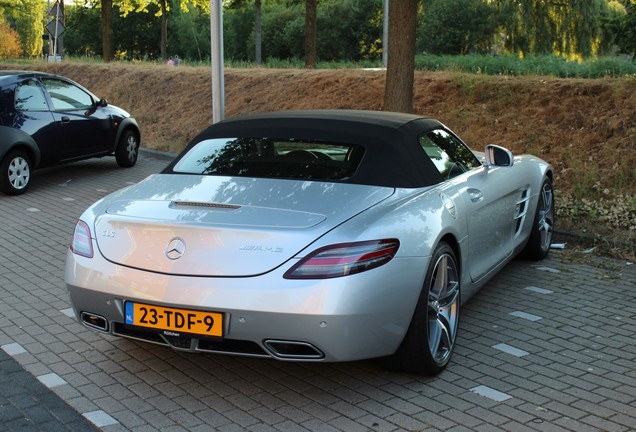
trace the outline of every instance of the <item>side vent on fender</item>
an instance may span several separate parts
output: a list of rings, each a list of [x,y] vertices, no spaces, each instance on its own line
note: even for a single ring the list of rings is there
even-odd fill
[[[517,200],[515,208],[515,236],[519,235],[527,214],[529,197],[530,197],[529,188],[527,188],[522,190]]]

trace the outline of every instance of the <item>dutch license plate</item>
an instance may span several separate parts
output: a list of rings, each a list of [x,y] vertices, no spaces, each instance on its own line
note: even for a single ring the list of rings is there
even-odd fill
[[[223,337],[223,317],[222,313],[170,308],[133,302],[125,302],[125,322],[126,324],[179,333],[186,333],[211,337]]]

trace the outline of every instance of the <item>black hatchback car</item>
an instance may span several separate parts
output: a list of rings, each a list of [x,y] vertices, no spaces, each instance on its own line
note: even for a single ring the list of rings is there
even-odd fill
[[[26,71],[0,71],[0,190],[9,195],[17,195],[25,192],[30,185],[32,170],[90,158],[114,155],[120,167],[132,167],[136,163],[140,142],[140,130],[136,120],[125,111],[97,97],[79,84],[65,77],[46,73]]]

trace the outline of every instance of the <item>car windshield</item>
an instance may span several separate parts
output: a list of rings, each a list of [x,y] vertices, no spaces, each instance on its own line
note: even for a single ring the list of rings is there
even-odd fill
[[[192,147],[175,165],[173,169],[174,173],[274,178],[321,180],[332,181],[343,180],[353,175],[360,164],[364,150],[361,146],[289,139],[253,138],[215,138],[201,141]]]

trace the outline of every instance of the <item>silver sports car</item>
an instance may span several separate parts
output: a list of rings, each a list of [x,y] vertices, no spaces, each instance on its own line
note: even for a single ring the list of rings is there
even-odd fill
[[[77,318],[90,329],[189,351],[308,361],[347,361],[381,357],[387,366],[407,372],[435,374],[447,367],[457,339],[461,305],[519,252],[538,260],[548,255],[554,224],[553,171],[551,165],[532,155],[514,156],[504,148],[489,144],[483,153],[473,152],[448,128],[436,120],[413,115],[383,112],[326,110],[281,112],[248,116],[219,122],[198,135],[164,171],[101,199],[85,211],[77,222],[68,254],[65,279]]]

